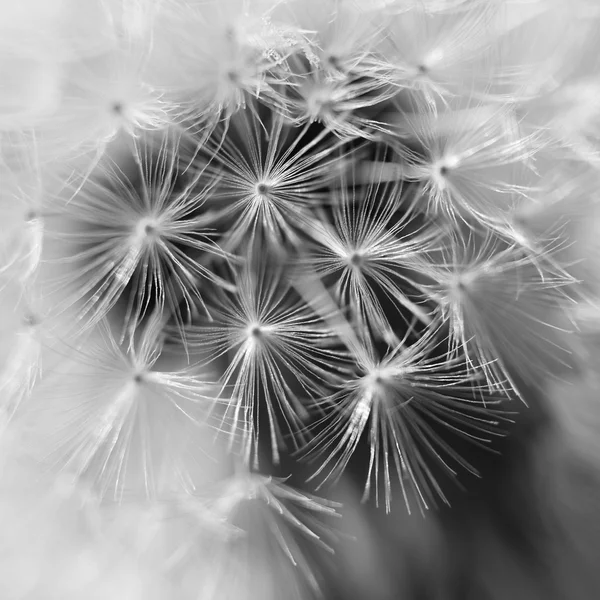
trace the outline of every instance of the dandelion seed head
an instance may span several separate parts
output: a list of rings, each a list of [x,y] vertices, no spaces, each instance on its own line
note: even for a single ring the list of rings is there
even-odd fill
[[[152,596],[237,598],[255,592],[267,597],[318,597],[322,564],[313,545],[330,554],[336,545],[328,519],[337,515],[335,504],[302,491],[314,485],[324,492],[361,471],[363,498],[388,512],[426,510],[451,502],[453,486],[469,487],[484,453],[494,452],[511,425],[506,408],[517,397],[525,405],[578,361],[579,301],[597,309],[599,260],[596,225],[600,133],[596,50],[593,0],[531,0],[96,0],[24,1],[1,10],[0,71],[7,85],[0,96],[0,297],[3,303],[0,417],[4,444],[14,436],[47,481],[66,481],[96,498],[102,542],[117,543],[130,558],[114,590],[101,586],[100,596],[144,595],[139,578],[161,579]],[[65,595],[35,582],[20,595]],[[80,580],[102,576],[82,560]],[[295,460],[303,465],[287,480],[277,478]]]

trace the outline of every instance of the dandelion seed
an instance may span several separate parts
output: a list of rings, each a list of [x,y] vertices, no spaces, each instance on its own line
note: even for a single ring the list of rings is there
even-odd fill
[[[369,462],[363,500],[367,499],[375,487],[375,503],[379,503],[381,482],[386,511],[391,512],[393,477],[397,476],[402,496],[409,510],[414,501],[422,509],[428,509],[436,497],[447,503],[443,488],[438,480],[440,473],[456,477],[458,468],[476,473],[467,461],[458,454],[452,441],[448,441],[447,435],[468,440],[484,447],[500,432],[496,429],[500,416],[494,407],[499,401],[491,398],[480,378],[463,367],[459,356],[454,360],[436,357],[434,353],[438,328],[434,326],[413,343],[409,345],[407,335],[398,346],[379,358],[372,347],[364,346],[360,356],[356,356],[356,373],[335,392],[321,401],[325,416],[315,423],[316,436],[308,451],[320,463],[311,479],[323,477],[324,481],[337,480],[347,468],[361,441],[365,436],[369,447]]]
[[[565,7],[555,3],[535,2],[524,6],[520,3],[491,1],[467,3],[469,10],[431,10],[421,2],[407,10],[400,10],[389,22],[389,34],[383,41],[381,50],[396,67],[396,83],[409,92],[411,100],[422,109],[434,111],[456,97],[473,97],[481,101],[504,102],[515,102],[535,96],[546,81],[551,80],[559,66],[561,53],[572,44],[573,37],[550,34],[563,24],[572,24],[572,15],[563,14]]]
[[[293,75],[286,91],[285,102],[285,110],[290,122],[296,125],[319,123],[328,131],[343,140],[356,138],[377,139],[381,132],[388,132],[387,124],[378,120],[377,115],[382,105],[396,94],[396,89],[386,81],[385,76],[364,76],[352,73],[331,75],[331,67],[339,69],[343,67],[341,60],[335,55],[331,55],[325,59],[330,69],[320,67],[314,68],[305,58],[296,56],[294,61],[290,59]]]
[[[190,350],[207,348],[210,363],[227,354],[229,363],[220,380],[221,388],[217,401],[224,405],[223,423],[230,422],[232,446],[237,447],[236,437],[240,437],[239,450],[247,463],[258,461],[256,445],[260,431],[264,431],[263,418],[266,422],[273,461],[278,462],[280,449],[285,446],[284,433],[291,433],[294,446],[301,441],[307,409],[305,404],[320,393],[322,386],[336,371],[336,365],[342,358],[332,345],[330,332],[319,316],[313,313],[293,291],[280,268],[259,264],[257,254],[235,279],[236,294],[221,293],[211,303],[212,322],[206,325],[192,326],[186,330],[186,339]]]
[[[212,385],[192,366],[170,371],[155,370],[155,366],[161,354],[162,342],[158,335],[160,320],[155,317],[144,329],[138,341],[128,349],[120,347],[106,325],[100,325],[99,337],[86,342],[85,348],[72,349],[63,364],[57,366],[36,389],[24,418],[26,423],[31,423],[35,436],[30,443],[38,458],[55,472],[86,483],[101,497],[120,501],[128,495],[150,499],[187,486],[191,476],[200,474],[194,465],[208,454],[202,444],[207,435],[203,431]]]
[[[452,346],[465,355],[469,366],[476,371],[483,370],[489,387],[510,392],[510,387],[519,392],[513,380],[514,372],[523,376],[525,380],[542,382],[570,366],[571,361],[568,341],[569,325],[560,317],[573,301],[568,294],[573,281],[565,272],[556,272],[551,259],[544,261],[543,257],[533,261],[531,254],[518,245],[507,243],[490,232],[481,238],[471,233],[462,240],[449,241],[448,246],[441,259],[427,268],[427,276],[433,282],[422,286],[424,294],[438,302],[441,317],[448,323]]]
[[[338,304],[349,308],[356,317],[359,328],[369,327],[381,336],[389,335],[400,321],[415,317],[426,323],[430,322],[427,309],[417,304],[410,298],[411,274],[415,258],[433,247],[438,233],[421,222],[413,210],[410,191],[404,190],[401,183],[386,184],[380,181],[374,172],[374,182],[365,187],[358,187],[353,169],[347,177],[342,176],[337,200],[332,207],[332,219],[323,218],[316,224],[312,235],[314,242],[300,259],[300,265],[304,270],[309,269],[330,284]],[[410,317],[403,315],[402,310],[407,310]]]
[[[313,223],[310,209],[327,202],[328,187],[351,162],[356,152],[349,150],[345,157],[340,151],[341,142],[332,142],[324,131],[314,135],[310,128],[292,129],[279,114],[274,114],[265,124],[261,120],[256,109],[234,115],[226,126],[217,129],[213,137],[200,149],[200,156],[210,161],[206,171],[220,178],[212,197],[217,217],[227,223],[227,232],[223,241],[224,247],[235,251],[244,242],[259,236],[280,251],[287,242],[297,246],[310,233]]]
[[[49,332],[44,330],[41,317],[33,311],[31,299],[18,288],[4,289],[2,293],[2,305],[7,314],[7,322],[2,324],[2,360],[0,368],[0,393],[2,397],[0,405],[0,422],[3,430],[13,418],[23,402],[29,398],[41,374],[43,344],[49,336]]]
[[[477,80],[484,77],[482,70],[475,69],[476,57],[487,45],[492,45],[489,34],[499,3],[490,2],[464,12],[432,12],[422,3],[404,8],[391,18],[387,27],[388,34],[382,41],[380,51],[395,68],[395,81],[399,87],[411,91],[413,101],[424,110],[435,108],[456,94],[471,93],[482,85]],[[490,86],[489,81],[495,75],[487,69],[485,73],[485,85]]]
[[[92,172],[112,142],[123,137],[138,136],[144,132],[164,129],[170,125],[172,106],[146,81],[148,49],[140,42],[129,44],[123,43],[107,52],[72,64],[65,72],[61,102],[49,119],[39,125],[38,135],[44,156],[51,155],[53,160],[69,160],[84,172],[84,178]]]
[[[224,3],[216,0],[202,3],[190,3],[168,10],[161,17],[166,23],[156,33],[152,60],[155,76],[152,81],[181,105],[181,121],[192,126],[206,127],[209,132],[221,118],[227,119],[245,106],[248,98],[260,96],[264,100],[271,100],[275,105],[280,104],[280,95],[274,86],[285,79],[285,61],[297,46],[304,41],[304,33],[273,21],[269,18],[278,3],[272,0],[236,0]]]
[[[314,559],[316,548],[332,554],[331,542],[334,538],[327,520],[338,516],[337,509],[339,505],[293,489],[282,480],[240,470],[232,477],[226,480],[213,493],[212,510],[226,517],[229,522],[239,524],[246,535],[234,538],[228,548],[228,555],[220,571],[219,587],[214,590],[220,593],[234,570],[242,582],[248,578],[252,581],[258,573],[268,581],[274,579],[280,586],[284,581],[287,589],[291,588],[292,597],[302,598],[307,591],[319,592],[318,564]],[[306,538],[314,547],[310,554],[305,551],[298,538]],[[249,561],[248,546],[259,549],[252,553],[256,559]],[[266,565],[260,565],[265,560],[270,562],[268,572],[264,571]],[[231,571],[231,560],[239,568]],[[277,568],[272,568],[273,561],[277,564]]]
[[[383,87],[386,82],[385,64],[380,63],[374,49],[385,33],[376,13],[366,13],[363,3],[341,2],[334,0],[326,0],[322,2],[303,2],[299,0],[294,0],[289,2],[281,3],[276,14],[283,20],[292,21],[297,29],[311,32],[309,49],[302,47],[301,50],[312,66],[322,71],[326,78],[342,80],[348,75],[356,77],[380,78],[379,84]]]
[[[476,106],[468,109],[451,110],[433,115],[406,115],[400,120],[400,127],[407,132],[401,143],[393,143],[399,154],[399,171],[404,179],[421,183],[424,202],[431,213],[444,215],[451,222],[472,222],[476,225],[500,227],[508,221],[519,206],[528,200],[538,179],[534,161],[542,146],[539,132],[523,135],[512,111],[504,107]],[[418,150],[406,149],[405,141],[418,144]]]
[[[123,297],[125,301],[124,330],[129,336],[154,305],[174,318],[179,327],[183,327],[181,304],[189,308],[202,303],[199,281],[220,282],[207,265],[206,256],[227,258],[213,239],[214,234],[202,209],[215,183],[200,170],[192,170],[186,160],[183,145],[177,135],[160,135],[156,154],[150,144],[135,143],[132,173],[125,173],[119,165],[108,162],[100,173],[91,178],[77,195],[63,207],[60,214],[69,227],[57,231],[58,219],[54,219],[55,228],[48,235],[68,246],[54,261],[70,269],[54,283],[58,290],[66,286],[70,293],[62,305],[62,311],[77,306],[79,321],[90,327],[100,321]]]
[[[42,177],[33,166],[27,167],[19,173],[12,171],[5,172],[0,171],[3,180],[0,192],[0,218],[2,222],[2,231],[0,235],[0,276],[8,281],[17,281],[22,285],[29,283],[41,262],[44,233],[44,224],[41,195],[43,186]]]

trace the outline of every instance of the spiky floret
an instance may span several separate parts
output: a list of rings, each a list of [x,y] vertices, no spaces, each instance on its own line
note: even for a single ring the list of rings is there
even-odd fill
[[[120,135],[139,135],[146,131],[156,131],[170,127],[173,108],[147,81],[149,42],[145,40],[132,42],[121,41],[108,51],[101,54],[69,65],[65,70],[61,102],[48,121],[39,128],[39,136],[45,144],[53,140],[60,140],[60,148],[48,148],[66,161],[90,154],[92,168],[106,150],[109,143]]]
[[[294,489],[286,484],[284,480],[249,472],[242,468],[215,488],[211,494],[210,508],[213,512],[226,518],[228,522],[239,527],[243,533],[230,539],[215,570],[219,576],[215,581],[214,593],[222,595],[225,590],[243,590],[248,583],[262,581],[263,594],[270,599],[280,597],[282,584],[286,589],[286,595],[293,598],[303,598],[307,593],[320,593],[320,583],[316,567],[323,565],[315,561],[314,549],[309,555],[303,548],[302,538],[328,553],[334,552],[330,546],[334,539],[329,520],[338,516],[338,504]],[[236,593],[230,597],[239,597]]]
[[[389,73],[393,70],[388,62],[377,54],[376,48],[384,36],[383,23],[372,13],[363,11],[358,4],[329,0],[314,4],[307,2],[290,2],[282,11],[295,23],[314,32],[311,45],[302,52],[295,52],[288,60],[290,75],[282,87],[285,112],[295,124],[318,122],[333,134],[343,139],[356,138],[376,139],[378,131],[386,129],[386,124],[378,120],[378,115],[385,103],[396,94],[396,88],[392,85]]]
[[[328,131],[343,140],[357,138],[376,139],[382,131],[388,131],[387,124],[377,118],[385,102],[395,95],[396,91],[392,86],[374,78],[363,77],[350,73],[333,76],[321,67],[311,65],[303,56],[297,56],[295,60],[290,60],[294,74],[288,87],[285,99],[285,110],[291,122],[297,125],[319,123]]]
[[[211,383],[206,381],[206,372],[194,367],[160,369],[157,363],[162,352],[161,319],[156,314],[142,330],[133,345],[121,346],[103,321],[80,348],[64,345],[65,359],[48,373],[33,395],[21,419],[31,434],[30,446],[32,454],[55,473],[60,473],[94,490],[99,497],[120,501],[128,495],[153,499],[189,486],[190,478],[208,476],[197,465],[212,462],[208,449],[202,445],[206,442],[206,418],[212,392]]]
[[[285,589],[286,598],[301,600],[307,593],[320,596],[322,559],[333,553],[332,543],[337,542],[331,521],[338,517],[339,504],[293,489],[282,479],[265,476],[239,468],[215,483],[168,497],[158,503],[126,502],[112,507],[111,533],[144,564],[149,565],[167,580],[179,584],[184,577],[183,586],[190,598],[209,600],[218,597],[230,599],[256,597],[274,600],[281,597],[281,589]]]
[[[425,208],[431,214],[440,215],[452,223],[471,223],[475,226],[502,228],[520,206],[526,203],[532,195],[538,180],[535,158],[544,146],[539,132],[522,132],[516,115],[510,106],[484,104],[471,100],[462,100],[433,114],[399,113],[394,119],[397,130],[391,144],[399,155],[394,164],[386,165],[390,178],[394,171],[405,181],[419,182]]]
[[[596,6],[590,6],[590,15],[577,18],[577,10],[583,3],[576,2],[568,7],[577,22],[578,43],[570,46],[567,52],[561,53],[560,69],[556,76],[548,82],[544,92],[518,104],[517,108],[523,127],[540,131],[552,142],[551,146],[553,163],[563,154],[575,160],[597,167],[599,163],[598,142],[600,138],[600,116],[596,100],[599,90],[598,73],[598,43],[597,36],[587,34],[591,30],[596,31],[599,14]]]
[[[18,161],[20,170],[0,167],[0,220],[2,224],[0,235],[0,287],[4,286],[5,282],[18,281],[21,286],[30,283],[41,261],[44,233],[43,204],[43,194],[44,184],[35,153],[33,152],[27,161]]]
[[[447,243],[440,255],[430,257],[431,263],[424,265],[425,280],[421,287],[425,295],[438,303],[439,314],[449,327],[451,346],[455,351],[465,355],[468,367],[476,371],[483,370],[488,384],[491,388],[509,391],[511,387],[518,392],[513,376],[519,375],[529,382],[543,384],[548,377],[557,376],[570,365],[568,335],[574,326],[568,322],[568,308],[574,301],[569,293],[576,281],[563,270],[558,269],[551,255],[534,258],[528,249],[513,241],[508,241],[489,231],[482,235],[463,231],[461,236],[448,236]]]
[[[279,3],[277,0],[236,0],[229,2],[214,0],[204,2],[194,1],[166,7],[159,17],[167,25],[157,29],[154,36],[154,51],[152,57],[154,76],[152,81],[180,106],[180,122],[193,127],[202,126],[209,131],[222,119],[226,120],[245,106],[249,98],[259,97],[276,105],[281,105],[281,93],[274,88],[286,79],[286,58],[305,42],[305,33],[284,22],[273,19],[273,12]]]
[[[482,101],[517,103],[545,92],[548,82],[559,76],[565,56],[577,47],[576,30],[581,27],[580,20],[562,2],[548,1],[523,3],[500,0],[482,2],[476,1],[463,3],[466,8],[430,9],[427,2],[398,2],[394,16],[388,20],[388,34],[382,42],[381,51],[396,68],[396,81],[410,99],[424,109],[436,110],[453,98],[470,95]],[[558,34],[558,27],[568,34]]]
[[[298,261],[301,270],[309,270],[322,279],[331,290],[339,306],[349,310],[357,326],[362,329],[367,328],[382,338],[395,337],[393,331],[404,321],[410,321],[413,316],[426,323],[430,321],[427,308],[417,304],[410,296],[415,267],[419,270],[420,264],[414,259],[434,247],[439,233],[424,220],[415,209],[415,194],[398,181],[390,183],[381,181],[381,173],[386,173],[388,162],[374,163],[379,166],[370,173],[372,182],[362,184],[362,164],[349,170],[348,176],[341,175],[338,188],[332,194],[334,199],[330,208],[318,212],[311,235],[312,239],[303,251]]]
[[[494,1],[473,8],[469,11],[430,11],[425,3],[400,3],[395,5],[397,9],[386,24],[387,35],[383,38],[379,50],[395,68],[394,80],[399,87],[408,91],[412,99],[422,108],[436,108],[454,95],[480,88],[482,75],[475,67],[477,54],[490,43],[491,24],[497,14],[500,2]],[[485,83],[489,86],[490,74],[487,70]]]
[[[537,255],[550,256],[555,268],[560,269],[569,274],[578,285],[571,288],[585,304],[594,303],[598,292],[598,268],[600,257],[600,248],[597,228],[600,209],[597,196],[600,183],[600,175],[596,169],[576,161],[563,161],[560,169],[556,169],[552,175],[544,178],[540,192],[536,194],[535,203],[524,207],[515,216],[513,227],[519,236],[511,235],[515,240],[526,246],[535,250]],[[543,252],[550,247],[551,252]]]
[[[1,363],[0,370],[0,430],[4,433],[4,428],[20,408],[22,403],[30,396],[41,375],[43,345],[51,336],[44,326],[40,313],[36,311],[32,292],[15,285],[3,286],[0,295],[2,309],[2,318],[0,326],[1,343],[0,348]]]
[[[59,306],[64,310],[75,308],[79,325],[90,327],[99,322],[119,301],[123,299],[125,333],[131,335],[147,313],[156,307],[174,318],[179,327],[183,329],[182,307],[202,305],[201,286],[204,281],[220,281],[207,264],[211,259],[226,257],[213,238],[214,233],[203,207],[213,190],[214,180],[206,176],[202,168],[191,167],[184,143],[176,133],[162,132],[156,142],[134,140],[129,169],[109,159],[103,162],[101,171],[94,175],[75,196],[56,211],[49,234],[59,248],[55,262],[68,271],[54,282],[59,291],[65,286],[69,293]]]
[[[266,423],[271,455],[274,461],[279,462],[280,448],[285,447],[285,434],[290,433],[292,443],[296,448],[301,438],[308,405],[319,395],[325,382],[334,376],[344,355],[335,350],[335,338],[321,317],[312,311],[291,287],[281,265],[262,263],[255,248],[253,258],[234,277],[235,293],[219,292],[210,302],[211,322],[192,326],[186,329],[186,340],[190,350],[207,350],[208,364],[227,356],[228,365],[220,379],[221,390],[216,401],[223,404],[223,423],[231,429],[232,446],[238,450],[247,463],[257,463],[259,434]]]
[[[199,157],[209,163],[205,170],[218,178],[211,204],[226,230],[223,242],[226,248],[236,250],[244,240],[252,242],[257,234],[276,250],[290,243],[296,247],[309,233],[312,226],[311,209],[327,202],[328,187],[352,161],[356,153],[350,149],[345,155],[340,150],[343,146],[341,142],[331,140],[326,131],[314,132],[307,126],[293,129],[281,114],[275,112],[266,117],[265,107],[253,102],[246,111],[234,115],[229,121],[216,129],[213,135],[199,150]]]
[[[386,124],[378,118],[382,108],[397,92],[390,75],[394,70],[391,64],[376,51],[385,35],[384,23],[376,11],[370,11],[365,3],[326,0],[322,2],[305,2],[296,0],[282,4],[277,14],[302,29],[311,31],[310,42],[288,58],[289,76],[281,87],[285,112],[295,124],[318,122],[333,134],[343,139],[356,138],[375,139],[381,130],[386,130]]]
[[[387,350],[381,357],[367,339],[363,345],[354,347],[355,373],[333,393],[321,399],[318,406],[326,415],[313,424],[317,433],[308,450],[320,462],[312,478],[337,479],[344,473],[361,442],[366,439],[369,449],[369,460],[363,500],[367,500],[373,487],[377,504],[382,494],[386,510],[390,513],[393,489],[398,485],[408,509],[414,504],[425,510],[438,498],[446,502],[445,492],[438,478],[442,474],[456,476],[459,468],[475,473],[469,462],[456,451],[456,440],[462,438],[482,446],[488,445],[495,436],[503,434],[498,426],[501,413],[497,409],[498,399],[492,399],[482,375],[465,367],[463,358],[458,355],[451,359],[435,355],[439,345],[439,323],[413,341],[413,332],[409,329],[398,345]]]
[[[343,80],[348,76],[370,79],[374,89],[383,90],[388,82],[389,64],[379,58],[374,50],[384,35],[384,26],[376,11],[365,10],[366,3],[334,0],[314,1],[291,0],[280,4],[275,14],[298,29],[310,32],[309,43],[301,47],[296,57],[303,54],[314,68],[320,70],[325,77],[332,80]]]
[[[41,162],[69,169],[76,165],[87,173],[92,170],[108,145],[119,133],[161,128],[169,124],[168,105],[146,81],[146,60],[151,44],[149,38],[124,40],[117,35],[115,25],[104,0],[91,0],[85,11],[70,0],[61,4],[58,16],[60,32],[53,32],[60,48],[55,48],[41,33],[48,35],[56,24],[49,19],[38,23],[35,35],[43,41],[26,40],[42,47],[28,49],[23,57],[6,50],[2,53],[11,58],[6,62],[16,74],[10,74],[14,108],[0,106],[0,131],[12,133],[12,143],[26,148],[32,141],[27,134],[32,133]],[[70,36],[76,37],[85,31],[78,45],[93,44],[89,49],[69,48]],[[3,93],[4,103],[12,101]]]

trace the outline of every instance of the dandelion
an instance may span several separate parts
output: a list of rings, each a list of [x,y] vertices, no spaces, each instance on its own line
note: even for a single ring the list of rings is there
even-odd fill
[[[593,393],[592,361],[599,317],[597,41],[599,10],[591,0],[161,0],[23,0],[0,7],[0,470],[0,521],[6,534],[0,546],[1,598],[264,599],[329,597],[329,576],[345,580],[345,589],[380,600],[399,595],[393,579],[408,598],[506,596],[488,561],[508,566],[521,595],[592,598],[599,585],[578,559],[557,564],[557,557],[596,555],[595,545],[578,545],[583,519],[557,509],[564,499],[573,506],[574,465],[584,464],[596,482],[594,403],[569,394],[566,382],[581,379]],[[349,506],[339,521],[337,499]]]

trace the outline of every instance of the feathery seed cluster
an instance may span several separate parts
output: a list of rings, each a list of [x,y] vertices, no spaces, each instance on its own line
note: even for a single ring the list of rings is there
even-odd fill
[[[359,473],[363,497],[389,513],[424,511],[444,504],[479,471],[472,457],[492,452],[551,379],[559,381],[579,359],[575,333],[584,307],[594,307],[599,288],[596,272],[600,126],[597,30],[600,11],[591,0],[215,0],[25,0],[0,6],[0,293],[3,302],[0,383],[4,495],[21,499],[5,513],[0,586],[4,598],[309,598],[323,593],[322,558],[341,544],[336,486]],[[12,550],[36,518],[36,539],[21,553]],[[73,528],[73,537],[54,558],[49,546]]]

